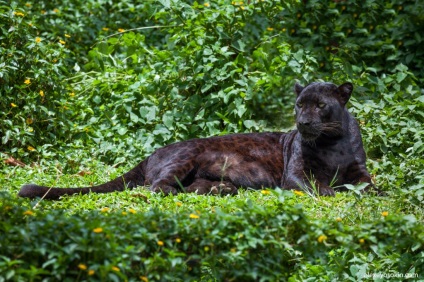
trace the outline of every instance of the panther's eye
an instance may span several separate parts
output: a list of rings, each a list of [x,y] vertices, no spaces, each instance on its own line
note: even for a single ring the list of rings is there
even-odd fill
[[[303,107],[303,103],[299,103],[301,102],[297,103],[297,107],[302,108]]]
[[[327,105],[324,103],[318,103],[318,107],[321,109],[322,109]]]

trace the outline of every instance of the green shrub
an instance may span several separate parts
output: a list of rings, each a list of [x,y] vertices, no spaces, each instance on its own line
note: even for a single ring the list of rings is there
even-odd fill
[[[68,52],[65,46],[57,41],[50,41],[38,34],[38,30],[25,10],[13,5],[9,7],[1,5],[0,16],[2,21],[0,38],[1,42],[0,49],[1,64],[0,75],[1,98],[0,102],[1,114],[1,141],[12,153],[24,158],[36,158],[35,149],[41,144],[53,144],[56,137],[67,133],[59,130],[65,120],[64,115],[67,110],[68,96],[66,89],[66,84],[61,83],[68,73],[65,61]]]
[[[286,33],[285,39],[295,46],[294,50],[303,49],[311,50],[314,54],[321,67],[320,72],[334,73],[341,65],[350,76],[356,77],[362,69],[371,69],[383,73],[390,71],[400,63],[406,65],[421,81],[423,77],[423,51],[421,47],[424,39],[422,35],[424,20],[423,14],[424,4],[420,2],[396,0],[390,1],[376,1],[372,0],[359,2],[355,0],[345,1],[328,1],[310,0],[306,1],[287,4],[275,22],[275,28]]]
[[[383,76],[388,73],[401,61],[421,80],[420,31],[422,6],[403,1],[380,4],[370,0],[358,5],[356,1],[323,3],[319,1],[295,2],[260,1],[246,2],[213,1],[204,3],[179,1],[122,1],[118,3],[93,0],[87,2],[71,1],[64,3],[57,1],[41,2],[15,1],[2,7],[2,37],[1,54],[4,67],[0,72],[2,93],[7,93],[0,103],[5,122],[1,124],[3,150],[27,162],[47,158],[59,158],[66,162],[65,168],[84,159],[70,160],[67,151],[90,147],[102,161],[119,163],[129,156],[143,156],[166,143],[189,138],[243,131],[262,130],[265,126],[292,127],[292,86],[296,78],[304,83],[318,79],[331,80],[337,83],[352,79],[363,85],[366,73],[377,72]],[[23,84],[27,78],[32,79],[30,85]]]
[[[415,78],[406,66],[400,64],[394,69],[392,74],[380,76],[368,75],[366,82],[357,81],[360,94],[358,99],[352,99],[353,108],[362,126],[364,143],[367,149],[373,173],[378,183],[385,186],[387,190],[395,190],[399,188],[405,192],[411,194],[410,200],[416,204],[422,203],[424,195],[424,179],[421,173],[424,169],[424,162],[422,157],[424,150],[424,133],[423,126],[424,96],[422,90],[417,86]]]
[[[255,86],[257,81],[265,75],[261,72],[256,72],[249,66],[250,56],[243,46],[250,41],[242,42],[244,25],[236,23],[248,20],[250,12],[223,2],[218,6],[213,5],[207,6],[196,4],[192,6],[176,1],[172,7],[166,5],[155,17],[165,25],[162,32],[166,34],[167,42],[159,49],[148,45],[143,35],[132,32],[113,37],[99,43],[90,53],[90,61],[86,66],[87,71],[76,84],[81,87],[81,91],[98,103],[93,109],[95,121],[99,121],[93,128],[111,128],[111,133],[105,134],[99,131],[95,140],[100,144],[110,143],[111,134],[131,136],[131,141],[142,146],[136,150],[151,152],[154,147],[177,140],[258,129],[257,119],[275,112],[265,114],[255,113],[253,100],[258,99],[264,91]],[[124,151],[134,153],[134,144],[127,144]],[[288,48],[282,48],[286,56],[290,56]],[[280,94],[272,100],[282,99],[284,95]],[[111,112],[115,113],[113,117],[107,115]],[[268,110],[262,106],[264,112]]]
[[[331,280],[362,279],[366,273],[405,273],[422,275],[424,268],[422,253],[424,241],[422,224],[412,216],[386,215],[376,220],[353,226],[331,218],[317,220],[307,217],[300,206],[291,204],[295,193],[278,190],[273,193],[278,199],[274,208],[247,201],[238,201],[230,213],[210,206],[194,211],[181,207],[176,213],[152,209],[141,214],[132,209],[111,211],[105,210],[70,214],[60,210],[28,210],[16,205],[16,201],[6,197],[0,208],[0,235],[1,243],[0,270],[5,280],[129,280],[146,278],[150,281],[180,280],[189,281],[200,280],[215,280],[272,281],[281,280],[300,281],[307,279]]]

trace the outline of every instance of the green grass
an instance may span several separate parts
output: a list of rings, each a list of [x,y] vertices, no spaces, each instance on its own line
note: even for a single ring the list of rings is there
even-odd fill
[[[227,212],[231,212],[235,210],[232,206],[237,206],[239,202],[252,201],[267,208],[274,208],[278,201],[279,194],[272,191],[268,192],[251,190],[240,190],[238,195],[225,197],[217,196],[205,196],[188,193],[181,193],[175,196],[165,196],[150,192],[147,187],[139,187],[135,189],[107,194],[96,194],[65,196],[60,201],[38,200],[28,200],[24,202],[28,208],[33,208],[37,203],[37,208],[43,210],[62,209],[73,212],[107,209],[113,210],[132,209],[143,212],[152,208],[172,212],[176,212],[180,210],[208,210],[218,207]],[[306,194],[300,196],[296,195],[289,200],[291,205],[301,205],[310,218],[341,218],[345,221],[353,224],[380,218],[382,212],[386,211],[392,214],[408,215],[412,213],[423,219],[423,210],[420,206],[408,205],[406,199],[399,198],[399,194],[394,191],[389,191],[387,196],[379,197],[372,194],[365,194],[359,198],[352,192],[338,192],[335,197],[317,197]],[[30,168],[8,168],[3,170],[3,176],[0,182],[1,191],[10,193],[15,198],[21,185],[31,183],[42,185],[62,187],[76,187],[100,184],[120,176],[127,168],[115,168],[98,163],[98,167],[82,176],[78,174],[66,175],[55,169],[44,170],[40,167]]]

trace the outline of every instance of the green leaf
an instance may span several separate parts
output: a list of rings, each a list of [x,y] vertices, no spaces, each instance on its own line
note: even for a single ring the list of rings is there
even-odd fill
[[[139,110],[140,114],[140,116],[145,118],[148,121],[152,121],[156,119],[156,108],[154,107],[141,106]]]
[[[137,123],[139,121],[139,117],[135,114],[132,112],[131,111],[130,116],[131,121],[134,121],[132,122]]]
[[[398,72],[400,73],[397,73],[396,77],[396,81],[399,83],[401,83],[407,76],[407,74],[402,72]]]
[[[173,125],[174,121],[174,117],[172,112],[166,112],[163,116],[162,120],[165,126],[170,129],[172,130],[174,127]]]
[[[103,55],[108,55],[109,53],[108,46],[107,42],[102,41],[97,44],[97,47],[100,53],[105,54]]]
[[[171,0],[159,0],[160,3],[166,8],[170,8],[171,4]]]
[[[120,127],[117,132],[118,132],[118,134],[122,136],[123,135],[125,135],[128,131],[128,129],[124,127]]]
[[[256,126],[256,122],[252,120],[245,120],[244,119],[243,124],[247,129],[255,128]]]

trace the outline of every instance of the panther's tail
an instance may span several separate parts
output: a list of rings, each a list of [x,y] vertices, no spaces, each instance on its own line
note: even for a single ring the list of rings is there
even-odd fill
[[[145,179],[143,167],[143,162],[128,172],[121,176],[113,180],[103,184],[95,186],[90,187],[70,188],[60,188],[41,186],[33,184],[27,184],[22,186],[18,194],[21,197],[33,198],[40,197],[44,197],[44,199],[49,199],[54,200],[59,199],[62,195],[82,194],[86,194],[91,192],[96,193],[108,193],[116,191],[122,191],[126,188],[133,188],[139,186],[145,185]]]

